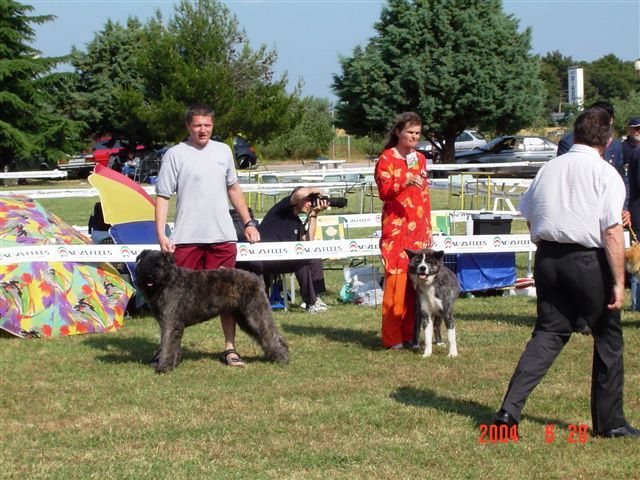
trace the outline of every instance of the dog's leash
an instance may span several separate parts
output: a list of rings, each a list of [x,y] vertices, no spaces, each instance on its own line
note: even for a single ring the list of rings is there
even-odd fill
[[[633,238],[633,239],[636,243],[640,243],[636,234],[631,225],[630,223],[627,227]]]

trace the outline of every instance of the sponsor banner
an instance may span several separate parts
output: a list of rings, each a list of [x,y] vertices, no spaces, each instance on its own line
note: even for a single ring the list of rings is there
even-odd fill
[[[583,68],[573,66],[569,67],[567,72],[568,88],[568,103],[578,105],[579,109],[581,110],[584,103],[584,77]]]
[[[453,253],[489,253],[512,252],[520,252],[535,251],[536,247],[531,241],[529,234],[519,234],[517,235],[479,235],[457,236],[449,236],[443,235],[434,237],[434,249],[443,250],[448,254]]]
[[[305,258],[315,258],[332,259],[380,255],[378,238],[360,238],[358,239],[299,242],[281,242],[249,244],[238,243],[237,261],[298,259]],[[0,265],[36,261],[110,262],[132,262],[143,249],[159,249],[159,245],[104,245],[51,245],[8,247],[2,249],[0,253]],[[535,246],[526,235],[519,235],[434,236],[434,249],[443,250],[447,253],[486,253],[535,251]]]
[[[101,245],[37,245],[3,248],[0,254],[0,265],[35,261],[64,262],[132,262],[143,249],[159,249],[159,245]]]
[[[372,238],[337,240],[262,243],[251,244],[239,243],[237,261],[301,259],[320,258],[328,259],[357,257],[362,256],[375,256],[380,254],[379,247],[379,240]]]
[[[345,226],[349,228],[377,227],[381,226],[381,219],[382,215],[379,213],[375,213],[371,214],[355,214],[337,215],[341,220],[345,222]],[[328,216],[322,216],[327,218]]]

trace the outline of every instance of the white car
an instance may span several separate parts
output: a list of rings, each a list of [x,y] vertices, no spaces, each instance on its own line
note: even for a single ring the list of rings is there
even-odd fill
[[[483,134],[476,130],[465,130],[455,138],[455,151],[470,150],[488,144]]]
[[[455,138],[455,152],[459,151],[472,150],[477,147],[480,147],[487,144],[487,141],[482,133],[476,130],[465,130]],[[436,147],[429,140],[423,140],[418,143],[416,149],[422,153],[428,158],[437,157],[441,148],[440,142],[435,141]]]

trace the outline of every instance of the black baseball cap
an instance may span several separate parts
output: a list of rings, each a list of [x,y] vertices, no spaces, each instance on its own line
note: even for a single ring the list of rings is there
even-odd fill
[[[640,117],[632,117],[629,119],[628,126],[628,127],[632,127],[637,128],[635,127],[640,127]]]

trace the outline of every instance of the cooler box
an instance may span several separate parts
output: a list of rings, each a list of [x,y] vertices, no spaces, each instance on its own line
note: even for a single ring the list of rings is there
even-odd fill
[[[515,253],[482,253],[480,254],[458,254],[456,260],[456,274],[463,292],[487,290],[512,286],[516,283]],[[512,218],[510,215],[497,215],[489,212],[472,215],[474,235],[510,234]]]
[[[473,234],[476,235],[501,234],[510,234],[511,231],[512,215],[499,215],[488,212],[483,213],[475,214],[472,215],[473,227]]]

